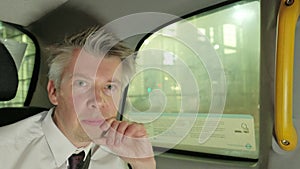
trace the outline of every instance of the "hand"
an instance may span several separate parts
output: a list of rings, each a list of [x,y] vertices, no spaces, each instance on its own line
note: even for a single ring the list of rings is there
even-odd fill
[[[147,137],[147,133],[145,128],[143,125],[135,123],[131,123],[124,121],[118,121],[114,119],[109,119],[99,127],[105,133],[103,137],[95,141],[98,144],[104,145],[110,149],[114,153],[119,156],[133,167],[133,169],[153,169],[157,167],[155,162],[154,155],[151,143]]]

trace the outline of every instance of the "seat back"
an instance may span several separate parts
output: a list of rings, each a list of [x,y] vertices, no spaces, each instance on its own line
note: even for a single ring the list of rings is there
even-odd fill
[[[14,98],[17,92],[18,84],[18,71],[14,61],[10,53],[2,42],[0,40],[0,101],[8,101]],[[47,108],[37,107],[31,107],[27,106],[25,107],[10,107],[0,108],[0,127],[6,125],[16,122],[43,111],[47,110]]]

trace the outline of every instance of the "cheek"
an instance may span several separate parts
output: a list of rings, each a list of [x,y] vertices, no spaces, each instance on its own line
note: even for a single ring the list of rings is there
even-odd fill
[[[85,100],[85,96],[81,94],[75,94],[69,99],[73,101],[71,102],[74,102],[75,105],[77,105],[81,103]]]
[[[117,108],[120,102],[121,97],[121,93],[119,92],[117,92],[113,94],[112,97],[110,97],[112,104],[114,104]]]
[[[60,92],[59,90],[57,97],[58,95],[57,99],[58,105],[59,107],[63,107],[65,109],[70,109],[70,108],[72,105],[72,99],[69,99],[72,97],[69,92],[65,91],[62,87],[60,90]]]
[[[73,93],[73,97],[70,98],[70,102],[72,102],[74,109],[80,111],[85,108],[87,107],[87,103],[89,99],[91,96],[88,95],[83,93]]]
[[[74,88],[74,90],[72,90],[71,95],[72,96],[71,99],[73,99],[75,103],[81,103],[81,104],[86,101],[89,100],[93,99],[95,97],[94,95],[94,91],[92,89],[86,88],[78,88],[80,89]]]
[[[118,111],[119,104],[120,100],[116,98],[110,98],[108,102],[108,106],[110,110],[111,111],[115,113]]]
[[[75,110],[76,110],[75,106],[77,105],[75,101],[75,97],[74,99],[72,93],[65,93],[61,96],[64,98],[64,102],[60,104],[64,105],[64,107],[68,110],[65,110],[69,112],[69,116],[76,116]]]

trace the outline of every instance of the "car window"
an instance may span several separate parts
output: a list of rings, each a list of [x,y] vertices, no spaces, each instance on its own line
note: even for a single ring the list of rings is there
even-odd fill
[[[0,40],[5,46],[8,50],[12,56],[15,62],[16,66],[18,70],[18,75],[19,83],[17,92],[16,96],[12,100],[0,102],[0,107],[8,107],[12,106],[17,107],[24,106],[24,104],[28,95],[33,74],[36,60],[36,48],[35,44],[31,38],[27,34],[20,30],[18,26],[11,25],[0,21]]]
[[[259,103],[260,47],[260,22],[259,1],[246,1],[215,8],[188,17],[165,27],[154,33],[146,39],[138,50],[137,63],[138,72],[130,83],[128,90],[126,107],[124,115],[125,120],[134,121],[144,124],[147,128],[154,147],[181,151],[185,153],[204,153],[253,159],[257,159],[259,150]]]

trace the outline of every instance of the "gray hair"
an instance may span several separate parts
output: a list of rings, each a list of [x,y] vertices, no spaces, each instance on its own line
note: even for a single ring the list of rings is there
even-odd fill
[[[96,56],[103,56],[105,57],[116,56],[120,58],[122,62],[123,79],[123,83],[129,83],[130,78],[132,77],[135,70],[134,58],[135,56],[132,50],[124,45],[124,43],[110,33],[103,29],[98,26],[96,26],[87,29],[79,33],[69,37],[65,38],[64,42],[48,48],[51,54],[51,56],[48,60],[49,71],[48,74],[49,79],[54,81],[55,88],[59,89],[61,81],[61,77],[65,67],[70,63],[74,49],[83,49],[87,52],[92,54]]]

